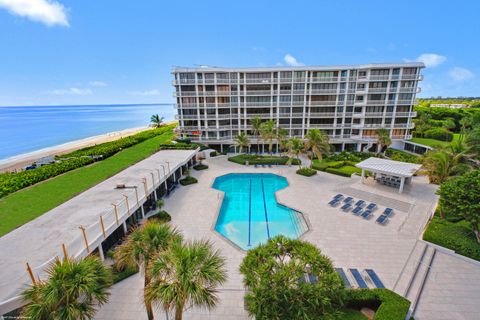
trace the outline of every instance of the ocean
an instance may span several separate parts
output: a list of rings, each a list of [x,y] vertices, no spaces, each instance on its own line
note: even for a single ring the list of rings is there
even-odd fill
[[[97,105],[75,106],[32,106],[0,107],[0,160],[22,154],[85,138],[116,131],[132,128],[146,126],[150,123],[151,114],[158,114],[168,120],[173,120],[175,112],[173,104],[140,104],[138,105]]]

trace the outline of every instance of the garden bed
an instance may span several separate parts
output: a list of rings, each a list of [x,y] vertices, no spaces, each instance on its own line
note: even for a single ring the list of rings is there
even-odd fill
[[[193,169],[198,170],[196,171],[204,170],[208,169],[208,166],[204,164],[198,164],[194,166],[193,165]]]
[[[435,215],[428,225],[423,236],[423,240],[430,242],[449,249],[453,250],[458,254],[480,261],[480,245],[476,240],[476,238],[468,223],[463,220],[456,222],[449,221],[436,216]]]
[[[185,177],[186,178],[180,180],[179,183],[184,186],[185,186],[197,183],[198,181],[197,179],[191,176],[189,176]]]
[[[308,177],[310,177],[316,174],[317,173],[316,170],[309,168],[301,168],[296,171],[297,174],[302,175]]]
[[[230,157],[229,156],[228,160],[235,163],[245,165],[248,163],[249,165],[253,165],[257,164],[262,165],[286,165],[289,159],[288,157],[277,156],[263,155],[259,155],[242,154]],[[292,165],[299,165],[300,161],[297,159],[293,159],[291,162]]]

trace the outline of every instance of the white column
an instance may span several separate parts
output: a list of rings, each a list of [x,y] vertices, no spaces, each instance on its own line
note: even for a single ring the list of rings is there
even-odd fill
[[[103,249],[101,242],[98,247],[99,256],[102,262],[103,261],[105,260]]]
[[[154,187],[153,193],[155,201],[159,200],[157,198],[156,190]]]
[[[128,231],[126,223],[126,221],[124,221],[123,224],[122,224],[125,235],[126,235]]]
[[[143,205],[140,206],[141,210],[142,218],[145,218],[145,214]]]
[[[361,148],[361,143],[357,143],[357,152],[361,152],[362,151]]]
[[[404,186],[405,182],[405,177],[401,177],[400,187],[399,189],[399,193],[402,193],[403,191]]]

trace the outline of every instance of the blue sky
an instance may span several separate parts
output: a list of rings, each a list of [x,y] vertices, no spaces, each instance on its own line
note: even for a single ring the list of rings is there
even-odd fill
[[[208,1],[159,1],[149,0],[127,1],[102,0],[98,1],[46,0],[0,0],[0,106],[21,105],[128,103],[173,103],[170,71],[173,66],[209,65],[214,66],[266,66],[302,64],[309,65],[326,65],[423,60],[427,66],[420,96],[480,96],[480,25],[477,18],[480,7],[480,1],[294,1]]]

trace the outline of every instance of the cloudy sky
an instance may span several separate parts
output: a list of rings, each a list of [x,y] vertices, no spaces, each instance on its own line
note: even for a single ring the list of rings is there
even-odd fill
[[[353,1],[301,1],[221,1],[199,0],[169,1],[147,0],[132,1],[30,0],[0,0],[0,106],[25,105],[131,103],[173,103],[170,71],[173,66],[235,66],[320,65],[355,64],[379,62],[423,61],[427,66],[420,96],[480,96],[480,26],[476,16],[480,10],[480,1]]]

